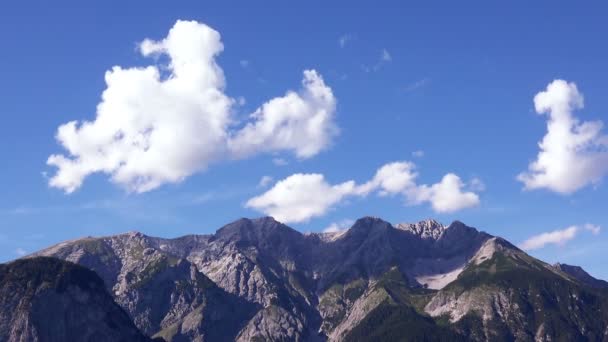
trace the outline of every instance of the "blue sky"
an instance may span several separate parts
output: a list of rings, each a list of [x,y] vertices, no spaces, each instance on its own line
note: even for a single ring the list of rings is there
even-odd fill
[[[551,112],[557,119],[564,95],[570,107],[565,114],[582,122],[608,121],[607,64],[608,6],[599,2],[586,4],[545,2],[472,3],[428,2],[405,5],[395,2],[341,2],[223,2],[220,6],[185,0],[177,5],[110,1],[93,4],[74,2],[1,4],[0,36],[3,46],[0,56],[0,114],[0,153],[4,156],[0,180],[0,259],[9,260],[57,242],[88,235],[109,235],[136,229],[150,235],[172,237],[192,233],[210,233],[231,220],[279,212],[289,216],[294,210],[302,218],[289,224],[302,231],[321,231],[330,225],[373,214],[394,223],[416,221],[431,217],[447,224],[456,219],[516,243],[547,232],[561,231],[541,239],[543,247],[529,252],[547,261],[581,265],[596,276],[608,279],[608,268],[605,263],[608,232],[587,227],[608,227],[606,212],[606,128],[600,129],[579,151],[560,160],[560,135],[546,165],[565,177],[539,182],[528,191],[517,177],[538,157],[539,143],[548,133],[547,123]],[[211,60],[222,70],[226,85],[214,85],[231,104],[228,112],[201,113],[188,109],[166,115],[154,101],[182,104],[199,99],[187,92],[189,79],[182,79],[183,92],[173,97],[140,96],[136,102],[151,109],[131,114],[160,126],[197,128],[182,120],[200,115],[229,115],[225,137],[207,141],[208,131],[176,137],[187,143],[204,136],[200,147],[178,146],[186,159],[177,181],[164,174],[148,189],[140,183],[142,164],[125,154],[113,170],[85,172],[82,184],[66,195],[66,186],[49,186],[59,168],[46,163],[50,155],[70,155],[56,136],[58,127],[73,120],[95,122],[102,93],[107,88],[103,75],[114,66],[129,68],[153,66],[159,70],[161,82],[171,78],[169,45],[162,42],[178,20],[197,22],[175,39],[184,46],[198,48],[187,32],[217,32],[224,50]],[[292,99],[304,107],[291,113],[305,120],[278,127],[267,136],[260,132],[273,123],[259,118],[280,115]],[[285,128],[302,133],[300,124],[322,111],[327,124],[309,135],[279,139]],[[454,196],[436,187],[447,173],[457,176],[462,186]],[[393,162],[396,182],[383,183],[375,172]],[[156,172],[165,165],[174,172],[171,152],[166,160],[153,159],[144,172]],[[540,116],[535,107],[535,95],[546,90],[550,109]],[[129,91],[145,85],[128,83],[115,96],[129,103],[134,101]],[[73,140],[84,152],[87,139],[77,126]],[[304,70],[315,70],[310,89],[302,85]],[[576,172],[562,166],[581,162],[590,167]],[[154,42],[147,57],[141,54],[144,38]],[[331,99],[311,96],[320,89],[331,91]],[[101,160],[85,154],[87,167]],[[287,190],[276,183],[295,174],[301,175],[283,183]],[[546,89],[556,79],[566,80],[563,84]],[[121,169],[123,181],[110,180]],[[263,176],[272,177],[263,187],[259,183]],[[150,145],[169,152],[167,144]],[[165,119],[149,119],[152,111]],[[257,119],[248,116],[262,107]],[[576,101],[584,96],[584,108]]]

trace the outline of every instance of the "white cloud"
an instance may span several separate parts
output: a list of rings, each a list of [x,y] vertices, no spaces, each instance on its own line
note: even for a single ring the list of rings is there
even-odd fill
[[[283,150],[291,150],[300,158],[307,158],[316,154],[329,145],[333,137],[338,133],[338,129],[334,122],[336,101],[331,89],[324,82],[320,75],[315,70],[306,70],[302,83],[302,89],[298,92],[288,92],[285,96],[268,101],[259,108],[250,116],[252,121],[234,135],[229,142],[229,149],[236,156],[243,157],[262,152],[271,152]]]
[[[595,235],[599,234],[601,228],[599,226],[591,224],[586,224],[582,227],[574,225],[561,230],[556,230],[533,236],[523,242],[519,246],[520,248],[527,251],[540,249],[548,245],[555,245],[562,246],[571,240],[574,239],[581,230],[585,230],[589,231]]]
[[[269,185],[274,179],[273,177],[269,176],[263,176],[260,180],[258,184],[258,187],[265,187]]]
[[[414,172],[415,166],[412,162],[395,162],[386,164],[379,168],[374,176],[371,180],[357,188],[358,193],[365,195],[373,191],[378,190],[380,195],[392,195],[402,193],[406,190],[416,186],[415,183],[415,179],[418,174]]]
[[[50,185],[70,193],[79,188],[87,176],[94,173],[104,173],[110,175],[111,180],[130,191],[145,192],[167,183],[177,183],[197,172],[203,171],[212,163],[230,159],[249,157],[262,152],[291,150],[300,158],[311,157],[329,145],[337,130],[334,123],[335,101],[331,90],[314,70],[304,70],[303,89],[299,92],[288,92],[286,96],[270,100],[251,115],[251,121],[243,124],[234,121],[232,111],[238,101],[224,94],[225,86],[224,73],[215,60],[223,48],[219,33],[204,24],[192,21],[177,21],[165,39],[158,41],[147,39],[138,45],[141,54],[146,57],[164,55],[168,60],[168,65],[157,64],[144,67],[123,68],[117,65],[105,73],[106,86],[94,121],[70,122],[59,126],[56,139],[67,151],[67,155],[55,154],[49,157],[47,163],[59,169],[49,180]],[[245,126],[240,131],[235,126]]]
[[[262,195],[253,198],[246,202],[246,206],[263,212],[282,222],[303,222],[308,220],[313,217],[317,217],[323,215],[331,208],[338,203],[346,196],[353,194],[355,184],[354,180],[335,185],[329,185],[322,174],[294,174],[276,183],[272,188]]]
[[[250,65],[250,62],[247,60],[240,60],[239,65],[240,63],[241,67],[246,68]]]
[[[582,122],[573,115],[574,110],[583,109],[584,101],[575,84],[560,80],[555,80],[547,86],[546,90],[539,93],[534,98],[535,107],[537,114],[548,114],[547,133],[539,144],[540,151],[536,160],[529,165],[528,171],[519,174],[517,179],[524,183],[525,189],[536,189],[545,188],[560,193],[567,194],[572,193],[590,184],[598,183],[608,172],[608,136],[602,134],[603,123],[599,121],[590,121]]]
[[[422,150],[417,150],[413,152],[412,151],[412,156],[418,158],[420,158],[424,156],[425,154],[426,153]]]
[[[415,166],[412,162],[403,161],[386,164],[379,168],[372,179],[358,186],[353,180],[334,185],[329,184],[322,174],[295,174],[278,182],[266,192],[249,200],[245,206],[272,216],[283,222],[303,222],[322,215],[349,197],[365,197],[371,193],[375,193],[381,196],[396,195],[403,195],[410,205],[429,203],[436,212],[452,212],[479,205],[479,197],[475,193],[461,191],[465,186],[458,176],[450,173],[444,176],[441,182],[431,185],[417,185],[415,181],[418,175],[415,171]]]
[[[26,252],[23,248],[17,248],[15,251],[16,254],[21,257],[21,256],[25,256],[27,254],[27,250]]]
[[[406,195],[408,200],[411,204],[419,204],[425,202],[429,202],[434,210],[439,213],[448,213],[458,211],[463,209],[477,206],[480,202],[479,197],[475,192],[462,192],[465,185],[458,176],[452,173],[447,173],[440,182],[430,186],[424,185],[407,189]]]
[[[332,233],[341,232],[347,230],[354,224],[354,220],[350,219],[346,219],[336,222],[334,222],[329,225],[324,229],[323,228],[323,233]]]

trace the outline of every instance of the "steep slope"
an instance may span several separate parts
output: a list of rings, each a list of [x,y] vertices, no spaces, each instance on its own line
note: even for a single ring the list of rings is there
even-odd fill
[[[340,331],[335,331],[332,340],[357,341],[466,341],[465,336],[437,323],[435,320],[421,312],[420,305],[426,301],[429,294],[428,290],[409,287],[406,279],[396,267],[387,272],[376,282],[370,288],[369,292],[374,295],[375,306],[367,300],[367,312],[358,320],[349,322],[350,328],[344,330],[344,336],[336,336]]]
[[[133,324],[126,313],[114,302],[104,286],[103,281],[93,272],[83,267],[56,258],[37,258],[20,260],[7,264],[0,265],[0,340],[5,341],[149,341]]]
[[[222,336],[221,340],[230,341],[256,312],[256,305],[222,290],[187,260],[164,251],[170,245],[164,239],[152,238],[139,233],[128,233],[106,238],[88,238],[59,244],[36,254],[56,257],[81,264],[102,275],[108,288],[114,296],[115,301],[127,312],[137,327],[148,336],[156,335],[164,337],[168,341],[183,335],[195,338],[206,336]],[[179,249],[185,249],[183,245]]]
[[[580,282],[591,287],[601,289],[608,289],[608,282],[603,280],[597,279],[593,277],[582,268],[578,266],[569,265],[560,263],[556,263],[558,264],[553,265],[554,268],[567,274],[575,279]]]
[[[544,340],[573,341],[577,340],[600,341],[605,340],[608,326],[608,299],[584,284],[573,280],[556,271],[553,267],[529,256],[504,240],[496,238],[488,242],[487,248],[493,253],[486,253],[485,258],[469,265],[456,280],[434,295],[425,307],[425,311],[433,317],[447,317],[457,330],[472,331],[473,337],[478,340]]]
[[[37,253],[77,262],[99,273],[119,304],[125,309],[138,327],[150,336],[160,336],[171,341],[188,340],[211,341],[222,340],[309,341],[382,340],[404,335],[417,339],[459,339],[467,335],[477,339],[521,337],[524,341],[541,331],[539,336],[556,337],[557,321],[570,322],[567,337],[594,337],[604,328],[603,317],[588,310],[605,309],[602,295],[575,276],[534,259],[502,239],[477,230],[457,221],[445,226],[433,220],[395,226],[378,218],[366,217],[359,220],[346,232],[302,234],[270,218],[257,219],[240,219],[221,228],[213,235],[190,235],[175,239],[163,239],[132,233],[102,238],[89,238],[62,243]],[[537,309],[549,312],[549,306],[536,306],[537,290],[563,304],[569,301],[567,295],[588,293],[589,302],[573,307],[584,311],[584,319],[570,319],[566,310],[551,311],[555,319],[543,321],[530,313]],[[536,274],[540,283],[528,288],[512,279],[529,277],[528,273]],[[545,284],[561,284],[558,290],[541,290]]]

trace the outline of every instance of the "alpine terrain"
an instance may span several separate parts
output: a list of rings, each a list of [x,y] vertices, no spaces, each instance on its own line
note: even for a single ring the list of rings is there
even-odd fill
[[[348,230],[332,233],[301,233],[269,217],[255,219],[240,219],[221,228],[213,235],[190,235],[172,239],[156,238],[135,232],[100,238],[90,237],[64,242],[0,267],[0,341],[142,341],[150,339],[170,341],[596,341],[608,341],[608,283],[594,278],[578,267],[561,264],[551,265],[530,256],[509,242],[458,222],[445,226],[434,220],[395,225],[374,217],[361,218]]]

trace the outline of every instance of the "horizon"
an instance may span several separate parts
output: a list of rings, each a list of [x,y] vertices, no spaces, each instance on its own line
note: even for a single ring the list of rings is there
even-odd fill
[[[0,263],[13,260],[61,242],[87,236],[109,236],[134,230],[150,236],[172,238],[192,234],[212,234],[235,217],[269,216],[302,233],[344,230],[359,217],[375,216],[392,224],[420,222],[422,216],[443,223],[458,221],[507,240],[542,261],[580,266],[597,279],[608,279],[605,248],[608,244],[606,207],[608,166],[608,99],[604,80],[608,66],[608,47],[600,43],[608,33],[608,4],[589,5],[538,3],[489,4],[479,1],[473,6],[413,4],[386,1],[374,6],[357,2],[347,5],[316,2],[288,5],[275,1],[258,4],[200,4],[195,1],[153,7],[137,1],[128,4],[2,4],[1,37],[5,48],[0,69],[4,77],[0,107],[6,121],[0,127],[0,150],[4,157],[0,201]]]

